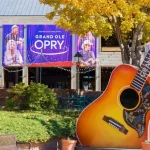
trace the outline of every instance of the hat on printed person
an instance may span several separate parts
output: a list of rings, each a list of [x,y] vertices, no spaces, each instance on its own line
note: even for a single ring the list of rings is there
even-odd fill
[[[11,29],[18,28],[19,28],[17,25],[13,25],[11,28]]]
[[[84,45],[87,45],[85,44],[89,45],[93,45],[92,41],[91,43],[90,40],[84,40],[84,41],[81,47],[83,48],[81,49],[84,49]]]

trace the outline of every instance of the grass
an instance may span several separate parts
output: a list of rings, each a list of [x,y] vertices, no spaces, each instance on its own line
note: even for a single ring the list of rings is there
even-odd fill
[[[67,119],[75,121],[79,114],[79,111],[71,111],[63,110],[49,111],[51,112],[45,111],[10,111],[0,110],[0,134],[15,134],[17,138],[18,141],[25,142],[29,141],[32,142],[44,142],[54,137],[59,137],[63,136],[62,128],[63,128],[65,120]],[[55,121],[55,124],[52,123]],[[54,125],[56,124],[57,126]]]

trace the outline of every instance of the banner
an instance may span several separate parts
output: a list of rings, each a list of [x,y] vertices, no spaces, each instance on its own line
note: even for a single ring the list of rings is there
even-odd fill
[[[96,39],[91,32],[86,33],[83,37],[80,37],[76,36],[76,43],[77,47],[76,49],[76,53],[79,52],[82,56],[82,57],[80,61],[80,66],[95,66],[96,64],[97,53],[96,52]]]
[[[144,55],[145,57],[150,49],[150,43],[148,42],[147,44],[146,42]]]
[[[60,28],[55,25],[27,25],[27,65],[34,66],[71,66],[72,64],[72,40],[70,32],[65,31],[65,30]]]
[[[24,61],[23,57],[24,59],[24,25],[3,25],[3,36],[2,41],[3,39],[2,46],[2,65],[5,66],[23,66]]]

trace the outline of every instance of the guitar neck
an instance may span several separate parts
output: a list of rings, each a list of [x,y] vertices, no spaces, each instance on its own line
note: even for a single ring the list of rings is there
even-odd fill
[[[135,88],[136,90],[141,91],[143,87],[143,86],[145,83],[148,76],[150,72],[150,50],[149,50],[141,66],[137,72],[136,76],[135,77],[131,84],[131,87]]]

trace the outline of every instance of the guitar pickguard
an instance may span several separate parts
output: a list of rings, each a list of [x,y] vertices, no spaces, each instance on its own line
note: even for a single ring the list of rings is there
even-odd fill
[[[146,121],[146,115],[150,108],[150,84],[146,83],[144,86],[142,91],[140,95],[141,99],[141,103],[139,107],[135,110],[134,111],[130,111],[124,110],[123,113],[124,119],[127,124],[131,127],[135,129],[138,133],[138,137],[140,138],[143,134],[145,130],[146,123],[145,119]]]

